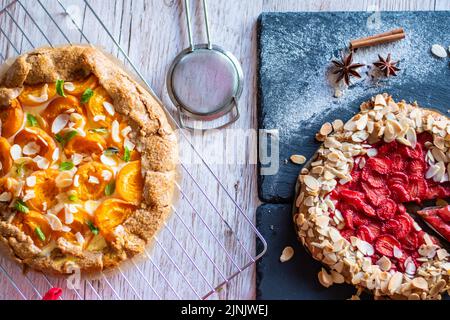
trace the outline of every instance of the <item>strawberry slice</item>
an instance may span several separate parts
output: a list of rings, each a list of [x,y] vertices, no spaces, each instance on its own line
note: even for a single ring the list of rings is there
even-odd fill
[[[402,239],[401,240],[402,245],[405,250],[412,251],[416,251],[418,248],[420,244],[419,241],[419,237],[417,233],[418,232],[412,231],[405,237]]]
[[[353,218],[355,213],[352,209],[348,208],[341,211],[346,227],[352,230],[354,229]]]
[[[428,186],[426,182],[423,177],[411,176],[410,178],[410,182],[408,188],[408,189],[410,193],[411,201],[415,201],[419,202],[422,200],[427,198],[428,190]]]
[[[355,234],[354,230],[350,229],[342,229],[344,230],[340,230],[340,234],[347,240],[350,241],[350,237],[355,236]]]
[[[410,201],[411,197],[409,192],[407,191],[403,185],[399,184],[394,184],[389,187],[394,198],[400,202],[406,202]]]
[[[397,210],[397,206],[395,202],[392,200],[387,198],[383,200],[383,201],[379,206],[376,211],[376,215],[382,220],[389,220],[393,218]]]
[[[378,173],[383,175],[389,173],[391,169],[392,163],[388,158],[382,157],[384,158],[382,158],[374,157],[370,158],[366,161],[366,166],[372,170]]]
[[[399,221],[395,219],[390,219],[382,225],[381,231],[386,234],[396,235],[397,230],[402,227]]]
[[[378,149],[378,153],[380,156],[384,156],[389,157],[397,153],[398,143],[395,141],[394,141],[390,143],[385,143],[381,145]]]
[[[375,245],[375,249],[379,254],[384,255],[387,257],[393,257],[393,249],[395,245],[397,248],[401,248],[400,244],[393,236],[385,234],[380,236],[376,239]]]
[[[382,229],[381,229],[383,233],[385,233],[393,235],[398,239],[403,239],[410,231],[412,227],[412,223],[408,215],[399,215],[394,218],[390,220],[383,224]]]
[[[399,147],[399,152],[403,155],[408,158],[415,159],[422,159],[424,158],[423,151],[421,145],[422,144],[416,144],[416,147],[414,148],[402,145],[403,146]]]
[[[373,241],[377,238],[380,233],[380,228],[375,224],[372,224],[368,225],[364,225],[357,229],[357,237],[369,243],[373,243]]]
[[[407,168],[407,164],[404,158],[399,154],[394,154],[388,157],[391,159],[392,167],[392,171],[397,172],[402,172]]]
[[[444,221],[448,223],[449,221],[450,223],[450,205],[448,205],[444,207],[437,211],[437,213],[441,218]]]
[[[409,184],[409,179],[407,175],[401,172],[396,172],[392,174],[391,174],[389,178],[388,183],[390,185],[396,184],[407,185]]]
[[[375,172],[370,172],[370,174],[368,174],[366,180],[368,184],[375,188],[380,188],[384,186],[385,184],[385,180],[384,182],[383,176]]]
[[[427,167],[425,162],[421,159],[414,159],[408,163],[408,168],[407,166],[408,174],[409,174],[413,176],[421,177],[423,178]]]
[[[376,214],[375,210],[368,204],[363,200],[365,196],[364,195],[363,193],[357,191],[347,190],[342,190],[340,194],[341,198],[345,201],[355,209],[359,211],[361,211],[365,214],[370,217],[374,217]]]

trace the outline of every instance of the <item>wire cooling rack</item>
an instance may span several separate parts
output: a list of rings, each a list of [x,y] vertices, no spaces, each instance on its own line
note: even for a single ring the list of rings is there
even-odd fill
[[[180,162],[181,180],[177,184],[179,199],[173,207],[173,214],[155,239],[153,247],[148,249],[142,257],[132,260],[112,274],[102,273],[95,279],[83,279],[78,289],[67,289],[67,279],[49,276],[33,271],[23,272],[22,268],[8,258],[0,256],[0,299],[40,299],[49,288],[56,286],[64,289],[63,299],[203,299],[216,297],[221,287],[254,263],[266,251],[266,243],[253,224],[192,144],[190,137],[180,131],[179,140],[181,152],[190,152],[194,159],[188,163]],[[144,83],[150,88],[147,82],[120,44],[120,37],[116,39],[114,28],[106,25],[97,12],[103,1],[69,0],[0,0],[0,63],[37,47],[79,43],[94,44],[101,47],[119,59]],[[242,239],[259,238],[263,246],[256,246],[254,242]],[[85,21],[89,21],[89,32],[85,30]],[[201,182],[208,181],[208,188]],[[169,111],[168,116],[176,123]],[[187,236],[179,237],[180,233]]]

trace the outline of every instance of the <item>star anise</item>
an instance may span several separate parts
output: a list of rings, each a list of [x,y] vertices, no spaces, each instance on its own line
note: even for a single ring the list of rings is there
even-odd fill
[[[380,55],[378,55],[379,59],[380,60],[372,64],[377,67],[377,68],[383,72],[386,77],[393,76],[397,76],[396,72],[400,71],[401,70],[397,67],[398,61],[391,61],[391,54],[389,53],[385,59]]]
[[[353,77],[361,78],[361,75],[357,71],[358,68],[365,66],[364,64],[357,63],[353,63],[353,52],[350,52],[347,56],[341,55],[341,61],[333,60],[332,62],[336,68],[332,73],[338,75],[336,82],[337,83],[343,79],[347,86],[350,85],[350,79],[353,75]]]

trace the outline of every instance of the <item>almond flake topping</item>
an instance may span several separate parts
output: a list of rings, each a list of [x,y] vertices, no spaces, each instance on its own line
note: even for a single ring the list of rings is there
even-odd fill
[[[104,115],[97,115],[93,117],[94,122],[104,121],[106,120],[106,116]]]
[[[88,181],[89,183],[94,184],[98,184],[100,183],[97,177],[93,176],[89,176]]]
[[[36,184],[36,176],[32,175],[26,178],[26,185],[29,187],[34,187]]]
[[[10,154],[13,160],[16,160],[22,157],[22,150],[20,146],[16,144],[14,144],[10,149]]]
[[[30,94],[28,95],[28,99],[36,103],[43,103],[47,101],[49,97],[48,96],[48,84],[45,84],[42,88],[40,95],[41,96],[35,96]]]
[[[49,224],[52,230],[57,231],[62,231],[63,224],[62,223],[59,218],[55,215],[50,213],[46,213],[45,217]]]
[[[290,246],[288,246],[284,248],[280,257],[280,262],[282,262],[283,263],[288,261],[292,258],[294,254],[294,249]]]
[[[4,192],[0,194],[0,202],[9,202],[12,198],[12,194],[9,192]]]
[[[40,146],[34,142],[29,142],[29,143],[25,145],[22,151],[23,151],[23,154],[27,156],[34,155],[40,152]]]
[[[80,232],[77,232],[75,235],[77,242],[81,245],[83,245],[85,241],[84,237],[83,236]]]
[[[121,130],[121,133],[124,138],[126,138],[128,135],[132,130],[133,129],[129,126],[125,127],[125,128]]]
[[[104,108],[107,112],[109,114],[112,116],[114,116],[115,113],[114,106],[110,103],[106,101],[102,103]]]
[[[56,134],[60,132],[65,128],[69,121],[70,116],[67,114],[61,114],[57,116],[53,122],[52,127],[51,129],[52,133]]]
[[[296,164],[304,164],[306,161],[306,157],[302,155],[292,155],[290,158],[291,161]]]

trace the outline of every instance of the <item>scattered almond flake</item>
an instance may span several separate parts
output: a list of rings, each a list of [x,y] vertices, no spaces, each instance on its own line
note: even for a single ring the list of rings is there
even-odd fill
[[[111,167],[112,166],[117,166],[117,164],[115,160],[113,158],[106,155],[102,154],[100,158],[101,162],[106,165]]]
[[[339,284],[341,284],[345,282],[345,279],[343,275],[333,270],[332,269],[331,274],[332,278],[334,283]]]
[[[394,257],[398,259],[402,257],[403,256],[403,252],[396,246],[394,244],[393,249],[393,253]]]
[[[78,231],[75,235],[77,242],[82,246],[84,244],[85,240],[81,233],[79,232]]]
[[[73,183],[72,179],[72,175],[70,172],[66,171],[63,171],[59,173],[55,179],[55,185],[59,188],[64,188],[69,187]]]
[[[93,122],[104,121],[106,120],[106,116],[104,115],[97,115],[95,116],[94,116],[93,120],[95,121]]]
[[[332,132],[333,128],[331,123],[327,122],[326,121],[321,127],[319,131],[320,135],[325,136],[329,135]]]
[[[298,164],[304,164],[306,161],[306,157],[302,155],[298,155],[294,154],[296,155],[291,155],[290,159],[293,163]]]
[[[70,92],[74,91],[75,89],[75,85],[71,82],[64,82],[64,89]]]
[[[320,185],[318,181],[313,177],[309,175],[306,175],[303,180],[306,186],[312,190],[318,190]]]
[[[22,200],[23,202],[27,202],[27,201],[35,198],[35,194],[34,190],[27,190],[25,193],[25,194]]]
[[[45,84],[42,88],[40,95],[41,96],[36,97],[36,96],[30,94],[28,95],[28,99],[36,103],[43,103],[47,101],[49,97],[48,96],[48,84]]]
[[[423,241],[424,240],[426,245],[431,246],[435,245],[434,244],[432,240],[428,234],[426,232],[423,237]]]
[[[60,154],[60,150],[57,146],[57,148],[55,148],[52,154],[52,159],[53,161],[57,161],[59,158]]]
[[[332,277],[323,267],[320,272],[318,274],[318,278],[321,285],[327,288],[331,286],[334,282]]]
[[[128,148],[128,150],[133,151],[135,147],[135,144],[132,142],[131,141],[129,138],[125,138],[124,143],[124,147]]]
[[[360,117],[357,121],[355,121],[357,131],[358,130],[362,130],[366,128],[368,121],[368,116],[369,115],[365,114],[364,115]]]
[[[395,272],[390,279],[388,285],[388,290],[390,294],[394,294],[394,293],[398,292],[401,286],[403,278],[403,274],[399,272]]]
[[[440,168],[438,165],[431,165],[427,171],[425,176],[427,180],[428,179],[429,179],[433,177],[439,172]]]
[[[71,230],[71,228],[67,226],[63,225],[61,231],[66,232],[70,232]]]
[[[64,210],[64,204],[62,203],[57,203],[56,205],[49,209],[47,211],[48,214],[53,214],[57,215],[63,208]]]
[[[47,209],[47,202],[43,202],[42,205],[43,212],[44,211],[48,210]]]
[[[89,176],[88,181],[89,183],[94,184],[99,184],[100,182],[98,178],[94,176]]]
[[[379,94],[375,96],[375,98],[374,102],[375,106],[380,106],[385,107],[387,106],[386,101],[383,95],[381,94]]]
[[[290,246],[288,246],[284,248],[280,257],[280,262],[282,262],[283,263],[288,261],[292,258],[294,254],[294,249]]]
[[[443,260],[448,257],[449,257],[449,253],[444,249],[440,249],[436,251],[437,255],[437,256],[439,260]]]
[[[85,210],[88,214],[93,215],[95,211],[98,207],[100,205],[100,201],[91,200],[87,200],[84,204],[84,208]]]
[[[36,184],[36,176],[34,175],[32,175],[26,178],[26,185],[29,187],[34,187]]]
[[[111,180],[113,174],[108,170],[102,170],[101,174],[104,181],[108,181]]]
[[[121,133],[124,138],[126,138],[128,135],[132,130],[133,129],[129,126],[125,127],[125,128],[121,130]]]
[[[12,198],[12,194],[9,192],[4,192],[0,194],[0,202],[9,202]]]
[[[422,277],[415,277],[411,282],[412,285],[417,288],[422,290],[427,291],[428,289],[428,284],[426,280]]]
[[[53,122],[51,129],[52,134],[56,134],[60,132],[65,128],[69,121],[70,116],[67,114],[61,114],[57,116]]]
[[[61,231],[63,226],[62,222],[60,220],[56,215],[49,213],[48,212],[45,216],[45,217],[48,222],[50,226],[53,231]]]
[[[111,130],[111,136],[113,141],[117,143],[120,143],[121,139],[120,140],[119,129],[120,131],[119,122],[116,120],[115,119],[112,123]]]
[[[438,44],[435,44],[431,46],[431,52],[437,57],[441,58],[445,58],[447,57],[447,53],[444,47]]]
[[[409,257],[405,260],[404,264],[405,268],[405,271],[407,274],[412,276],[415,275],[416,271],[416,267],[414,262],[411,257]]]
[[[72,156],[72,162],[75,166],[80,164],[83,160],[83,155],[76,153],[75,152]]]
[[[46,158],[40,157],[38,161],[36,158],[40,156],[38,156],[34,158],[33,161],[36,162],[37,166],[41,169],[48,169],[50,163]]]
[[[79,175],[75,175],[73,181],[74,188],[75,187],[79,187]]]
[[[372,256],[374,253],[374,249],[372,245],[364,240],[358,239],[358,240],[356,243],[357,248],[366,256]]]
[[[388,271],[390,270],[392,265],[391,261],[387,257],[383,256],[376,262],[378,266],[379,266],[382,271]]]
[[[107,112],[108,113],[112,116],[114,116],[115,113],[114,106],[110,103],[106,101],[102,103],[104,108]]]
[[[10,149],[10,154],[13,160],[16,160],[22,157],[22,150],[20,146],[16,144],[14,144]]]
[[[74,220],[74,216],[72,212],[69,211],[67,207],[66,206],[65,213],[65,223],[68,224],[72,224]]]
[[[28,156],[30,155],[34,155],[40,152],[40,146],[34,142],[29,142],[29,143],[25,145],[22,151],[23,151],[23,154]]]

